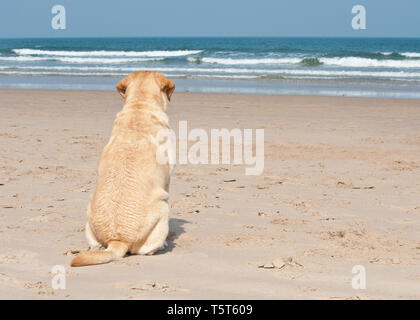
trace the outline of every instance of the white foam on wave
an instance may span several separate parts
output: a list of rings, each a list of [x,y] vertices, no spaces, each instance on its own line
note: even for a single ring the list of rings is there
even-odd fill
[[[385,60],[380,60],[367,58],[353,57],[346,57],[340,58],[318,58],[320,62],[326,65],[346,67],[351,67],[366,68],[370,67],[381,68],[420,68],[420,60],[393,60],[389,59]],[[200,61],[209,64],[232,65],[256,65],[260,64],[273,65],[277,65],[298,64],[303,62],[303,58],[284,58],[250,59],[217,58],[208,58],[204,57]],[[187,61],[194,62],[198,61],[194,58],[190,57]],[[415,56],[413,52],[413,57]]]
[[[220,68],[178,68],[143,68],[143,70],[158,71],[171,74],[173,77],[175,72],[180,73],[176,76],[184,76],[226,78],[240,78],[247,79],[268,76],[297,76],[317,78],[349,78],[353,77],[362,78],[405,79],[420,80],[420,72],[390,71],[357,71],[321,70],[287,69],[272,70],[260,69],[248,69],[230,68],[226,69]],[[45,67],[41,66],[37,67],[0,66],[1,74],[42,75],[46,76],[50,75],[97,76],[120,76],[133,71],[137,71],[139,68],[97,67],[67,67],[63,66]],[[66,71],[75,71],[73,72],[64,72]]]
[[[0,71],[0,75],[4,75],[43,76],[70,76],[87,77],[92,76],[103,77],[122,76],[126,75],[123,73],[114,72],[100,73],[94,73],[72,72],[56,72],[52,71],[36,72],[12,71]],[[168,76],[176,78],[198,78],[209,79],[207,78],[216,79],[240,79],[244,80],[249,79],[258,79],[258,76],[240,75],[211,75],[199,74],[195,75],[175,74],[166,74]]]
[[[380,78],[385,78],[389,79],[396,78],[400,79],[409,78],[420,78],[420,72],[415,73],[411,72],[398,71],[400,72],[392,71],[338,71],[316,70],[281,70],[278,74],[291,75],[299,75],[304,76],[308,75],[312,76],[333,77],[356,77],[365,78],[369,77]]]
[[[0,66],[0,70],[6,70],[10,69],[15,70],[36,70],[59,71],[98,71],[96,72],[105,71],[128,71],[126,72],[134,71],[138,71],[139,67],[131,67],[127,68],[121,67],[114,67],[94,66],[90,67],[86,66],[21,66],[14,65],[12,66]]]
[[[401,54],[401,55],[411,58],[420,58],[420,53],[414,52],[405,52]]]
[[[120,64],[134,62],[157,61],[165,59],[163,58],[86,58],[64,57],[55,57],[54,60],[63,62],[67,63],[78,64]]]
[[[0,61],[13,61],[20,62],[37,61],[41,61],[50,60],[50,58],[44,57],[32,57],[22,56],[19,56],[15,57],[0,57]]]
[[[207,63],[211,64],[232,65],[249,65],[268,64],[272,65],[279,64],[293,64],[301,62],[300,58],[273,58],[251,59],[243,59],[221,58],[202,58],[201,61]],[[197,60],[191,57],[187,59],[191,62],[195,62]]]
[[[95,58],[73,57],[45,57],[23,56],[17,56],[13,57],[0,57],[0,61],[12,61],[21,62],[44,61],[57,61],[66,63],[77,64],[119,64],[135,62],[156,61],[162,60],[166,59],[162,57],[146,58]]]
[[[259,79],[260,77],[261,76],[253,75],[225,75],[215,74],[217,75],[211,74],[212,75],[204,74],[195,74],[191,75],[188,75],[188,78],[196,78],[201,79],[199,78],[208,79],[236,79],[240,80],[253,79]],[[173,77],[175,75],[169,75]]]
[[[87,77],[91,76],[102,77],[123,76],[126,74],[119,72],[93,73],[79,72],[56,72],[52,71],[36,72],[14,71],[0,71],[0,75],[15,75],[38,76],[72,76]],[[252,75],[218,75],[194,74],[196,75],[188,74],[166,74],[169,76],[177,78],[201,78],[224,79],[258,79],[260,76]]]
[[[81,57],[86,56],[107,57],[111,56],[128,57],[172,57],[192,55],[202,52],[202,50],[171,50],[139,51],[107,51],[103,50],[99,51],[60,51],[48,50],[26,49],[13,49],[12,51],[17,54],[22,55],[35,55],[58,56]]]
[[[56,72],[52,71],[36,72],[30,71],[32,72],[18,71],[0,71],[0,75],[17,75],[38,76],[84,76],[88,77],[93,76],[122,76],[125,74],[121,73],[91,73],[69,72]]]
[[[327,65],[331,65],[345,67],[353,67],[364,68],[368,67],[385,68],[420,68],[420,60],[379,60],[366,58],[352,57],[345,57],[341,58],[322,58],[318,59],[324,64]]]

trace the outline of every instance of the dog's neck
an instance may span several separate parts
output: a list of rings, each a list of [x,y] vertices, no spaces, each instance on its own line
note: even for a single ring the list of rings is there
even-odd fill
[[[156,97],[148,97],[144,95],[139,97],[137,96],[131,97],[128,95],[125,100],[124,108],[119,112],[117,117],[124,117],[127,113],[131,113],[132,110],[137,110],[135,111],[150,113],[156,116],[158,120],[164,125],[162,126],[169,127],[169,121],[168,117],[166,113],[166,108],[168,101],[166,95],[162,98],[162,102],[159,102],[159,99],[156,99]]]
[[[149,92],[146,92],[140,89],[134,89],[126,93],[125,102],[125,106],[137,106],[140,108],[143,106],[155,107],[160,109],[161,111],[166,112],[167,108],[168,100],[165,94],[161,92],[153,94]]]

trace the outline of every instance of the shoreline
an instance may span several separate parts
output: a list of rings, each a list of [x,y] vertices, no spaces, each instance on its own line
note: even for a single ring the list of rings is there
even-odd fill
[[[370,97],[348,96],[339,96],[317,95],[284,94],[275,94],[241,93],[231,93],[209,92],[199,92],[177,91],[174,93],[178,96],[208,96],[221,97],[225,96],[238,97],[251,97],[249,98],[266,97],[269,99],[304,99],[304,100],[312,98],[319,99],[333,99],[355,101],[363,101],[367,102],[376,100],[381,101],[406,101],[415,105],[418,101],[420,104],[420,98],[406,98],[384,97]],[[113,92],[117,92],[115,88],[111,89],[98,90],[84,89],[83,90],[77,89],[37,89],[15,88],[4,88],[0,87],[0,93],[9,94],[23,93],[26,94],[35,94],[39,93],[42,95],[48,93],[64,94],[68,92],[72,95],[87,93],[88,94],[113,94]]]
[[[286,96],[294,95],[301,96],[361,97],[374,98],[393,98],[420,99],[419,85],[405,85],[401,83],[370,81],[365,81],[358,83],[353,80],[344,81],[332,80],[297,80],[292,79],[274,80],[263,79],[259,80],[243,79],[232,80],[214,79],[190,79],[173,77],[177,87],[177,92],[214,93],[225,94],[246,94]],[[85,90],[114,91],[116,83],[124,76],[112,76],[106,77],[86,76],[80,77],[70,76],[25,76],[21,75],[17,76],[5,75],[0,75],[0,89],[52,90],[68,90],[72,91]]]

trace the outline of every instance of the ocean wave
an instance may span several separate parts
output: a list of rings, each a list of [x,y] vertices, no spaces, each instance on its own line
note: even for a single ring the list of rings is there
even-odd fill
[[[145,51],[103,51],[105,50],[97,51],[60,51],[48,50],[26,49],[12,49],[13,52],[19,55],[33,55],[56,56],[83,57],[85,56],[100,57],[114,56],[123,57],[174,57],[192,55],[197,54],[202,52],[202,50],[169,50],[161,51],[163,50]]]
[[[21,56],[9,57],[5,57],[1,56],[0,59],[0,61],[11,61],[22,62],[37,61],[41,61],[50,60],[50,58],[44,57],[31,57]]]
[[[401,53],[401,55],[411,58],[420,58],[420,53],[414,52],[403,52],[405,53]]]
[[[54,60],[67,63],[78,64],[121,64],[133,62],[137,62],[154,61],[164,60],[164,58],[85,58],[63,57],[55,57]]]
[[[420,72],[414,73],[415,72],[393,71],[338,71],[316,70],[281,70],[278,74],[289,75],[311,76],[334,77],[348,77],[371,78],[385,78],[390,79],[395,78],[399,79],[410,78],[420,78]]]
[[[117,72],[97,73],[70,72],[56,72],[52,71],[36,72],[12,71],[0,71],[0,75],[40,76],[67,76],[88,77],[92,76],[103,77],[110,77],[123,76],[126,74]],[[241,80],[257,79],[262,77],[253,75],[221,75],[191,74],[166,74],[173,78],[185,78],[208,79],[233,79]]]
[[[30,71],[32,72],[18,71],[0,71],[0,75],[15,75],[36,76],[81,76],[85,77],[98,76],[102,77],[109,76],[122,76],[125,74],[123,73],[91,73],[69,72],[56,72],[52,71],[36,72]]]
[[[66,57],[44,57],[22,56],[15,56],[13,57],[0,57],[0,61],[12,61],[21,62],[44,61],[57,61],[66,63],[77,64],[121,64],[126,63],[135,62],[156,61],[162,60],[166,59],[162,57],[160,58],[156,57],[152,58],[100,58]]]
[[[196,78],[201,79],[199,78],[206,79],[235,79],[242,80],[257,79],[261,78],[261,76],[253,75],[217,75],[211,74],[213,75],[201,74],[196,74],[192,75],[188,75],[185,77],[190,78]],[[170,75],[173,77],[174,77],[174,75]]]
[[[360,57],[375,59],[381,60],[392,59],[402,59],[406,58],[404,55],[398,52],[380,52],[378,53],[369,53],[360,55]]]
[[[272,65],[281,64],[294,64],[299,63],[303,60],[299,58],[273,58],[251,59],[244,59],[222,58],[215,58],[205,57],[200,59],[202,62],[211,64],[232,65],[247,65],[268,64]],[[193,58],[188,58],[188,61],[193,62],[197,60]]]
[[[12,65],[8,66],[2,65],[4,66],[0,66],[0,70],[23,70],[21,71],[30,70],[35,70],[58,71],[94,71],[98,72],[105,71],[115,71],[128,72],[137,71],[140,69],[137,67],[117,67],[91,66],[24,66]]]
[[[324,64],[317,58],[304,58],[300,63],[301,65],[306,66],[318,66]]]
[[[365,68],[369,67],[382,68],[420,68],[420,60],[381,60],[365,58],[351,57],[344,57],[342,58],[320,58],[320,61],[326,65],[329,65],[345,67],[352,67]]]
[[[231,65],[278,65],[284,65],[299,64],[303,66],[319,66],[323,64],[326,65],[346,67],[353,67],[366,68],[370,67],[381,68],[420,68],[420,60],[405,60],[383,59],[376,59],[356,57],[343,57],[321,58],[312,57],[300,58],[278,58],[244,59],[222,58],[209,58],[211,57],[195,58],[190,57],[186,60],[198,64],[206,63],[208,64]]]
[[[163,72],[171,76],[184,77],[219,78],[236,78],[249,79],[253,78],[270,79],[282,79],[288,76],[294,76],[318,78],[322,79],[331,78],[370,78],[393,79],[407,79],[420,80],[420,72],[390,71],[347,71],[295,69],[265,70],[267,69],[246,69],[232,68],[226,69],[220,68],[216,69],[208,68],[178,68],[144,68],[144,70],[157,71]],[[106,67],[97,68],[93,67],[66,67],[62,66],[50,67],[12,67],[0,66],[0,74],[23,75],[39,75],[48,76],[52,75],[63,76],[122,76],[133,71],[137,71],[139,68],[128,68]]]

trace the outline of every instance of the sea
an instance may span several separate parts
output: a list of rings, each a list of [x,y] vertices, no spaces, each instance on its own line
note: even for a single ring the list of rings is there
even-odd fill
[[[273,38],[259,37],[215,38],[211,37],[189,38],[74,38],[0,39],[0,88],[87,90],[115,90],[116,83],[127,74],[140,70],[160,71],[175,81],[178,92],[206,92],[260,94],[303,95],[409,98],[420,98],[420,39],[416,38]]]

